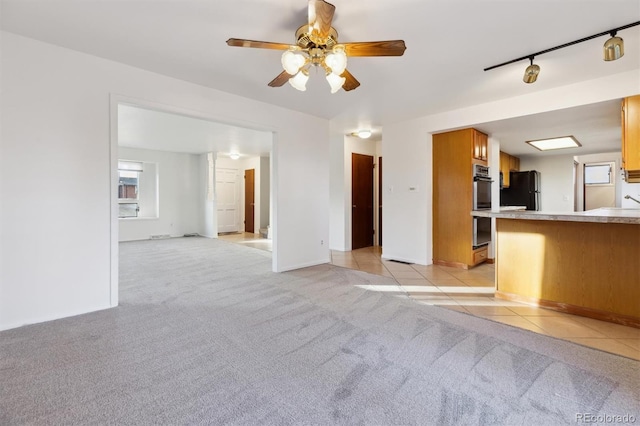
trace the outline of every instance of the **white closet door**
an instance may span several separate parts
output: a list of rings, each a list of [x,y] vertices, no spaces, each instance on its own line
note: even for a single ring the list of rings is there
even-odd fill
[[[218,227],[218,233],[229,232],[235,232],[239,231],[239,198],[238,169],[216,169],[216,176],[217,209]]]

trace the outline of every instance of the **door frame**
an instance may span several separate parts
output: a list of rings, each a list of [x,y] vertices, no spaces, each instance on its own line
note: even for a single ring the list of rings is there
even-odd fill
[[[110,257],[109,261],[110,279],[109,293],[110,297],[110,307],[116,307],[119,303],[119,235],[118,200],[118,130],[119,126],[118,119],[118,105],[130,105],[183,116],[263,131],[270,131],[272,135],[270,158],[270,217],[272,240],[272,272],[278,272],[278,208],[276,200],[278,199],[278,187],[276,178],[278,174],[278,162],[276,157],[278,150],[278,133],[276,128],[267,129],[263,127],[257,128],[238,121],[229,121],[228,117],[224,117],[213,114],[202,113],[189,109],[127,96],[110,93],[109,98],[109,135],[110,181],[108,198],[110,207],[110,244]]]

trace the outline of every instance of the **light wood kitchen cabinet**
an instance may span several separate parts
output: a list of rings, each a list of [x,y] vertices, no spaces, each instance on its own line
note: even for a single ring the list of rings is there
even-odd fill
[[[510,178],[509,171],[520,171],[520,159],[507,153],[500,151],[500,170],[503,176],[503,187],[509,188],[510,184]]]
[[[625,179],[629,182],[637,183],[640,182],[640,95],[637,95],[623,99],[622,106],[622,167],[625,173]]]
[[[466,269],[487,260],[486,247],[473,250],[473,219],[470,213],[473,209],[473,164],[484,164],[475,156],[482,153],[482,149],[477,151],[478,141],[482,140],[487,141],[487,136],[472,128],[433,135],[433,203],[432,207],[433,215],[433,263],[437,264],[458,267]]]
[[[473,149],[472,154],[474,160],[479,160],[474,163],[487,165],[488,155],[488,136],[480,132],[474,130],[473,139]]]

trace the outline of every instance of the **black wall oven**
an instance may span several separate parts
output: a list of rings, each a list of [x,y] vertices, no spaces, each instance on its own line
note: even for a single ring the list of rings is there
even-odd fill
[[[489,175],[489,167],[476,164],[473,167],[473,210],[491,210],[491,187],[492,181]],[[487,217],[483,217],[473,216],[473,245],[474,249],[489,244],[491,241],[492,228],[491,223],[491,218]]]
[[[492,181],[489,175],[489,167],[475,164],[473,172],[473,210],[491,210],[491,187]]]
[[[487,217],[481,217],[473,216],[473,245],[474,249],[488,244],[491,242],[491,218]]]

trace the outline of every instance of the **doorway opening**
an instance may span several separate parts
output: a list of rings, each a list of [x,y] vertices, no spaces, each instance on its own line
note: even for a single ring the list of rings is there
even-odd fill
[[[235,185],[216,170],[218,161],[223,157],[232,162],[232,155],[242,157],[244,162],[236,163],[236,168],[261,169],[260,190],[253,202],[260,198],[261,204],[252,217],[268,224],[274,219],[272,201],[275,197],[270,188],[271,175],[276,172],[271,166],[271,157],[274,141],[274,132],[247,128],[218,122],[214,117],[194,116],[193,112],[115,95],[111,97],[111,225],[111,306],[117,306],[119,298],[118,274],[119,244],[127,241],[201,236],[208,238],[218,238],[218,232],[232,232],[236,213],[241,206],[219,214],[218,201],[222,210],[239,200],[245,191],[217,191],[219,176],[229,189]],[[118,166],[119,159],[141,167],[135,170],[136,176],[125,176]],[[272,257],[272,270],[276,270],[275,252]],[[270,238],[277,238],[275,231]],[[145,207],[150,213],[142,212]],[[236,232],[244,230],[237,227]]]
[[[598,162],[596,163],[584,163],[584,183],[583,187],[584,195],[584,210],[591,210],[603,207],[616,207],[615,164],[614,162]]]

